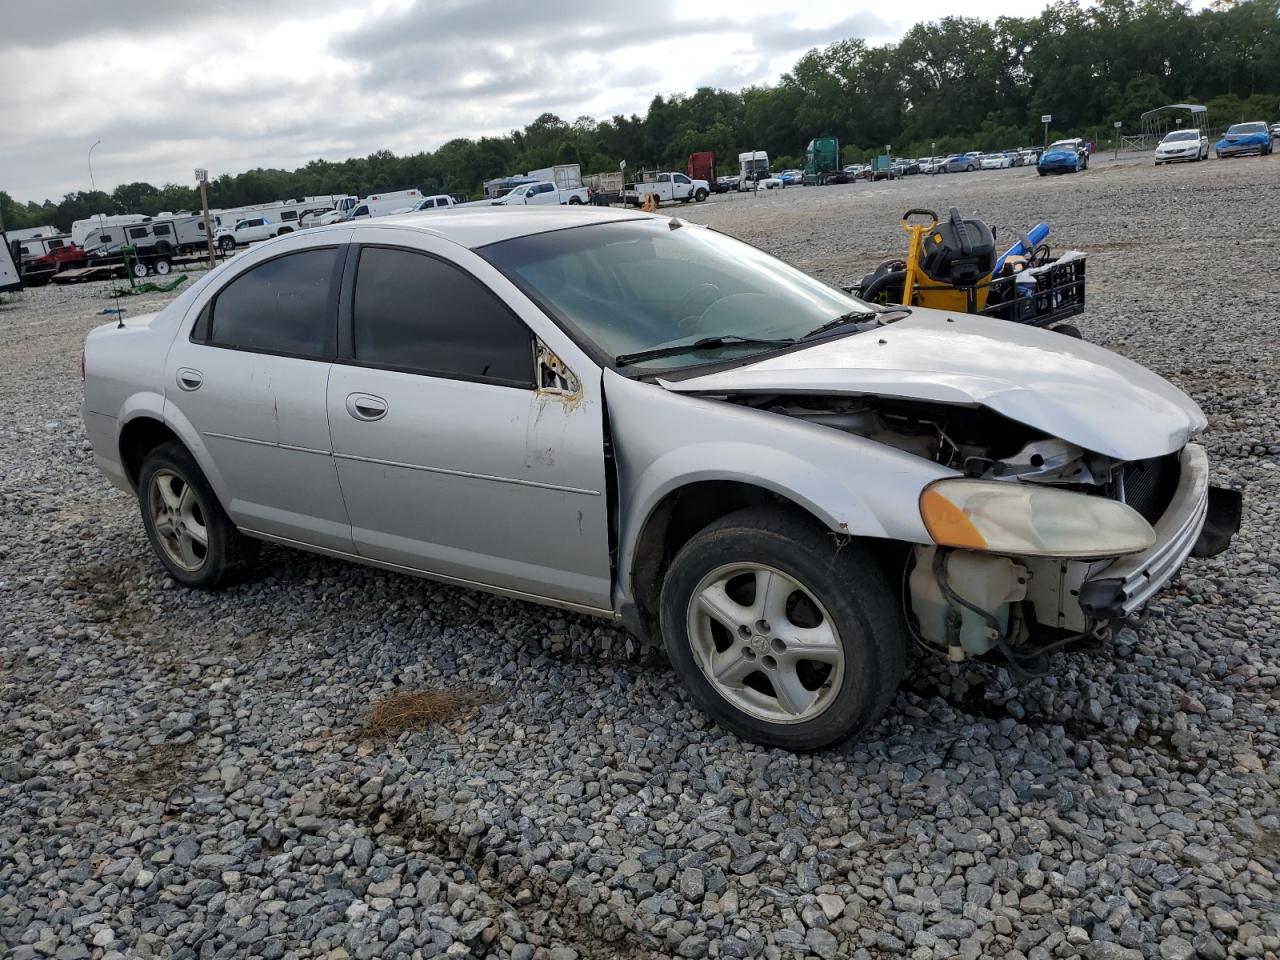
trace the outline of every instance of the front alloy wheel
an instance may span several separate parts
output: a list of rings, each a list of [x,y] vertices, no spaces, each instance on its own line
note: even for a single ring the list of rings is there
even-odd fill
[[[799,751],[821,749],[855,735],[879,718],[892,698],[905,669],[905,633],[894,592],[873,555],[860,543],[835,535],[809,516],[784,508],[760,506],[730,513],[693,536],[677,553],[666,572],[661,593],[661,625],[664,642],[674,668],[698,706],[724,728],[757,743]]]
[[[844,655],[834,625],[819,601],[796,579],[765,564],[747,563],[722,566],[708,573],[697,586],[688,613],[687,630],[695,661],[714,690],[734,707],[764,722],[792,724],[817,717],[825,710],[840,687],[844,669]]]

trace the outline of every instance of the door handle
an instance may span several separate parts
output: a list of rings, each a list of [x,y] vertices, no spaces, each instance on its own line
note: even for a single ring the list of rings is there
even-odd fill
[[[176,378],[178,386],[183,390],[189,392],[197,389],[203,384],[203,376],[198,370],[183,367],[178,369]]]
[[[384,399],[372,395],[360,393],[351,393],[346,400],[346,409],[353,418],[364,421],[374,421],[382,419],[387,414],[388,404]]]

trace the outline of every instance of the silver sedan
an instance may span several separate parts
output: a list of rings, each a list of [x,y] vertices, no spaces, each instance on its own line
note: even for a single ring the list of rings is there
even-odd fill
[[[912,640],[953,660],[996,653],[1021,673],[1044,672],[1050,651],[1104,634],[1109,621],[1133,614],[1190,555],[1223,549],[1234,531],[1231,496],[1208,488],[1205,452],[1190,440],[1206,423],[1194,402],[1154,374],[1088,343],[998,320],[867,305],[729,237],[677,219],[589,208],[476,209],[319,227],[260,244],[217,267],[157,314],[95,329],[86,340],[84,418],[99,467],[119,486],[137,494],[148,539],[171,577],[192,588],[216,588],[251,569],[256,543],[267,541],[609,618],[637,633],[661,634],[677,672],[701,707],[740,736],[792,749],[816,749],[866,729],[892,701]]]

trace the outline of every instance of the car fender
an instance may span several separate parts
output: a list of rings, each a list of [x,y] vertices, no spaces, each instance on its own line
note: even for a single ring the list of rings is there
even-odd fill
[[[231,499],[228,487],[202,437],[178,407],[171,401],[165,399],[162,408],[162,419],[165,425],[172,430],[194,458],[225,510]]]
[[[955,475],[955,471],[888,446],[832,428],[714,398],[669,392],[659,385],[628,379],[607,369],[604,378],[616,462],[619,504],[618,586],[625,602],[630,596],[632,570],[642,531],[664,498],[680,488],[705,481],[734,481],[758,487],[783,497],[810,513],[837,535],[878,538],[913,543],[932,543],[919,514],[918,499],[925,485],[937,479]]]

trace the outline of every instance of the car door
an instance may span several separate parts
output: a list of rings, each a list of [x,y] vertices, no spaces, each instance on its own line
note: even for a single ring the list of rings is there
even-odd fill
[[[693,193],[692,184],[689,178],[685,174],[675,173],[672,178],[674,184],[673,189],[673,195],[678,198],[690,197]]]
[[[462,247],[431,235],[371,226],[358,232],[344,281],[339,358],[329,382],[328,411],[335,458],[357,552],[371,559],[441,577],[594,610],[609,610],[611,582],[603,433],[604,416],[599,371],[531,302],[484,260]],[[564,378],[547,376],[535,354],[541,344],[571,371]]]
[[[326,405],[326,387],[336,346],[337,297],[345,248],[331,233],[324,245],[300,237],[242,255],[246,267],[196,300],[166,359],[166,418],[189,424],[207,453],[212,482],[232,520],[239,526],[276,538],[351,553],[350,529],[331,453]]]
[[[560,202],[559,194],[554,184],[547,182],[537,184],[530,188],[528,202],[532,204],[556,204]]]

